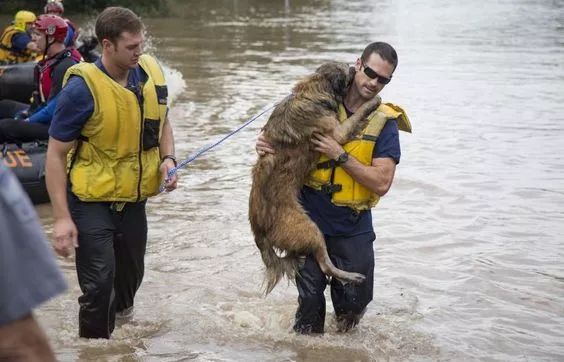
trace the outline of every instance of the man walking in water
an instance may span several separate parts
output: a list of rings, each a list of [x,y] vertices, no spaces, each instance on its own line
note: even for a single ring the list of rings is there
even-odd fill
[[[147,198],[157,194],[162,182],[168,192],[176,188],[176,174],[169,179],[166,173],[175,166],[173,131],[167,116],[167,89],[163,73],[157,61],[151,56],[142,54],[144,26],[138,16],[129,9],[118,7],[109,7],[96,18],[95,30],[102,47],[102,58],[95,63],[81,63],[69,69],[66,84],[61,93],[49,132],[50,136],[46,164],[46,178],[55,218],[54,229],[55,249],[61,256],[67,256],[75,248],[78,279],[83,294],[79,299],[79,336],[87,338],[110,338],[115,325],[116,314],[125,318],[132,315],[135,295],[144,276],[144,258],[147,240],[147,221],[145,207]],[[67,155],[70,150],[73,154],[67,164]]]

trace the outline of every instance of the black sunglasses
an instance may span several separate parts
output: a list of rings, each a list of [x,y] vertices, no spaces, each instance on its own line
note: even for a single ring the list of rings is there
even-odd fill
[[[384,85],[388,84],[391,80],[391,77],[389,78],[380,75],[370,67],[363,63],[364,70],[363,72],[371,79],[377,79],[377,82]]]

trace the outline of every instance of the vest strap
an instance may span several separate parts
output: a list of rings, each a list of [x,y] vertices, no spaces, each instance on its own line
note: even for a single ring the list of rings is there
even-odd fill
[[[364,134],[362,137],[363,140],[369,141],[376,142],[378,138],[378,136],[368,134]]]
[[[339,164],[340,163],[333,159],[330,159],[328,160],[317,164],[317,169],[329,169],[337,167]]]
[[[332,195],[333,193],[338,192],[342,190],[342,185],[340,184],[326,184],[321,186],[321,191],[326,194]]]

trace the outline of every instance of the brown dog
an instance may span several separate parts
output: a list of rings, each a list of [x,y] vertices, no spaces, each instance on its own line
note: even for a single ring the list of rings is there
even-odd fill
[[[349,118],[340,124],[337,117],[338,107],[354,77],[354,69],[340,63],[327,63],[318,68],[316,72],[298,83],[293,90],[293,94],[276,106],[264,128],[264,136],[275,150],[275,154],[268,154],[259,158],[253,169],[253,180],[249,203],[249,218],[252,230],[263,261],[266,267],[266,294],[268,294],[285,274],[288,278],[293,279],[298,271],[298,263],[301,255],[313,253],[323,273],[345,282],[361,283],[366,278],[361,274],[343,271],[334,266],[328,255],[323,235],[315,224],[307,215],[298,200],[299,191],[318,162],[320,154],[314,150],[310,141],[314,133],[331,134],[340,144],[344,144],[354,138],[368,123],[367,116],[379,106],[381,99],[376,97],[362,106]]]

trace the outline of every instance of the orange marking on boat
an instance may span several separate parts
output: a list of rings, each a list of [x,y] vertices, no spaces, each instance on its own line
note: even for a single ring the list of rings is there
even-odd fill
[[[8,151],[3,159],[4,165],[10,168],[14,168],[19,167],[29,168],[33,167],[33,163],[25,151],[21,150],[14,151]]]

